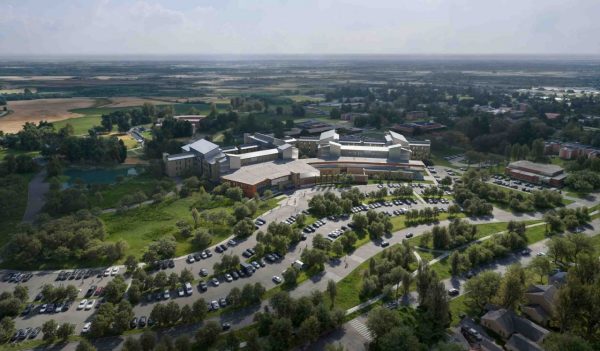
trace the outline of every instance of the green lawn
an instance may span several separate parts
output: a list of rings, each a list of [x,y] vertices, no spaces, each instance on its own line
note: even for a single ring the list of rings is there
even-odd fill
[[[156,187],[156,179],[145,175],[141,175],[136,177],[129,177],[118,183],[106,186],[106,188],[99,191],[102,196],[97,196],[93,195],[89,197],[92,207],[98,207],[102,209],[116,207],[118,203],[124,196],[133,194],[141,191],[147,194]]]
[[[73,127],[75,135],[86,135],[89,129],[93,128],[95,126],[99,126],[101,121],[100,115],[88,115],[81,117],[77,117],[59,121],[53,123],[56,129],[60,129],[69,124]]]
[[[106,225],[107,241],[125,240],[129,246],[128,253],[140,257],[151,242],[169,235],[173,236],[177,243],[176,256],[181,256],[194,250],[189,238],[181,237],[175,225],[177,221],[182,220],[192,221],[191,210],[193,206],[201,208],[197,202],[203,199],[200,195],[196,194],[186,198],[169,198],[158,204],[154,204],[130,210],[120,214],[115,213],[102,215],[101,218]],[[204,223],[200,226],[209,228],[213,233],[213,243],[219,242],[231,234],[231,227],[226,224]],[[280,200],[275,198],[263,202],[258,211],[258,215],[263,213],[270,209],[275,207]],[[224,204],[226,211],[232,212],[232,203]],[[201,211],[217,211],[218,207]]]
[[[14,155],[15,157],[21,155],[27,155],[31,157],[35,157],[40,155],[40,151],[24,151],[5,148],[0,148],[0,162],[3,162],[5,157],[9,155]]]
[[[451,325],[456,327],[460,321],[460,314],[463,313],[467,315],[474,316],[476,311],[473,311],[466,305],[467,293],[457,297],[450,300],[449,305],[450,310],[452,317]]]

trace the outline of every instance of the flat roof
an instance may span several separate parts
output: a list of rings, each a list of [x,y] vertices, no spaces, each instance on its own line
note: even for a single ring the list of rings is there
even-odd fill
[[[180,154],[176,154],[167,156],[167,160],[169,161],[173,161],[182,159],[193,158],[195,157],[195,155],[191,153],[182,153]]]
[[[516,161],[512,162],[507,166],[510,168],[518,168],[532,170],[539,172],[544,175],[548,175],[550,176],[563,171],[563,168],[559,166],[551,164],[546,164],[536,163],[524,160],[519,160],[521,161]]]
[[[278,149],[274,148],[276,149],[270,149],[262,150],[251,152],[240,154],[236,154],[234,155],[238,157],[241,159],[245,159],[269,155],[278,154]]]
[[[260,163],[252,165],[244,166],[237,170],[221,177],[222,179],[239,183],[254,185],[258,184],[266,180],[271,180],[283,177],[288,176],[292,173],[316,176],[320,173],[318,170],[302,160],[297,160],[285,162],[279,160]]]
[[[399,162],[391,161],[387,159],[379,158],[357,157],[342,156],[337,158],[314,158],[300,159],[308,164],[329,163],[354,163],[375,164],[379,164],[406,165],[416,167],[425,167],[424,163],[419,160],[410,160],[407,162]]]

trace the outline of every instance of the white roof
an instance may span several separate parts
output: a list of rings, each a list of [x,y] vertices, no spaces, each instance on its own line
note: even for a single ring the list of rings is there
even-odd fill
[[[219,146],[205,139],[200,139],[190,144],[184,145],[182,148],[183,150],[188,151],[193,150],[197,152],[202,154],[206,154],[214,150],[219,148]]]

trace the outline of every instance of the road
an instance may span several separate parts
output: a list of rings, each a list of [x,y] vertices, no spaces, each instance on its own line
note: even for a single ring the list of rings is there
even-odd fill
[[[282,261],[260,269],[250,278],[243,278],[230,283],[222,282],[218,287],[210,286],[207,292],[201,293],[197,287],[192,296],[172,299],[180,304],[190,304],[200,297],[208,301],[215,300],[226,296],[233,287],[241,288],[245,283],[261,282],[268,290],[276,285],[271,281],[272,275],[278,275],[300,257],[302,250],[306,247],[311,247],[314,234],[308,236],[308,240],[299,244],[288,252]],[[353,254],[338,262],[328,262],[322,275],[305,281],[290,293],[293,297],[303,296],[315,289],[324,290],[329,279],[337,282],[347,275],[360,264],[382,250],[378,243],[369,242],[355,250]],[[339,189],[315,187],[295,191],[275,208],[260,217],[268,221],[264,228],[272,221],[279,222],[308,208],[308,202],[313,195],[329,190],[339,193]],[[91,320],[94,311],[77,311],[72,306],[69,311],[56,314],[44,314],[34,313],[23,318],[16,318],[16,327],[20,328],[41,326],[46,320],[55,319],[58,323],[67,322],[76,324],[76,331],[80,330],[84,323]],[[185,268],[190,269],[197,278],[201,268],[206,268],[212,274],[212,268],[222,255],[215,253],[211,258],[192,264],[186,263],[185,256],[175,259],[175,268],[164,270],[168,274],[175,272],[179,273]],[[504,222],[511,220],[528,220],[542,217],[540,213],[517,215],[495,208],[492,217],[467,219],[474,223]],[[29,288],[31,300],[35,297],[44,284],[59,284],[55,281],[58,271],[31,272],[35,275],[28,282],[22,284]],[[252,323],[252,316],[256,309],[236,311],[215,319],[232,323],[232,328],[240,328]],[[433,224],[413,227],[395,232],[388,240],[391,244],[400,243],[410,231],[416,236],[432,228]],[[81,299],[90,285],[104,286],[111,278],[103,278],[99,279],[94,277],[83,281],[68,281],[64,283],[74,284],[82,290],[77,298]],[[225,254],[237,254],[241,257],[243,251],[256,245],[255,236],[251,236],[228,250]],[[335,229],[347,224],[349,220],[329,221],[316,231],[325,235]],[[156,302],[148,303],[144,302],[134,307],[135,316],[148,316]],[[358,186],[361,191],[366,192],[378,189],[377,184]],[[15,285],[11,283],[0,282],[0,291],[10,291]],[[375,211],[391,211],[408,205],[379,208]],[[410,208],[422,208],[429,205],[420,203]],[[449,221],[440,221],[439,225],[446,225]],[[440,208],[448,205],[435,205]],[[6,271],[0,271],[1,276]]]
[[[332,343],[341,343],[347,350],[364,351],[368,350],[368,343],[371,339],[370,333],[365,331],[365,322],[368,316],[366,313],[360,315],[344,324],[341,329],[329,335],[322,337],[315,343],[308,347],[312,350],[324,350],[326,345]],[[518,263],[526,267],[531,261],[535,257],[540,253],[547,253],[549,239],[545,239],[527,246],[531,251],[529,255],[523,255],[519,253],[512,253],[489,264],[481,266],[473,270],[475,274],[488,270],[496,272],[503,275],[512,264]],[[447,290],[454,289],[459,290],[459,295],[451,299],[453,299],[466,294],[465,288],[466,278],[457,276],[442,280]],[[600,228],[600,219],[596,219],[587,227],[584,233],[589,236],[598,235],[597,229]],[[414,290],[405,301],[416,307],[418,298],[418,295]]]

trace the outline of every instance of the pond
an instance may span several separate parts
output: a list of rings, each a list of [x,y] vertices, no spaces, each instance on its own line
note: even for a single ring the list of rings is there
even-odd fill
[[[142,170],[135,167],[115,167],[111,168],[69,168],[64,171],[64,174],[67,178],[66,185],[72,185],[76,179],[80,179],[87,184],[109,184],[116,183],[118,177],[122,177],[125,178],[129,176],[136,176],[141,173]]]

